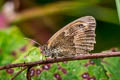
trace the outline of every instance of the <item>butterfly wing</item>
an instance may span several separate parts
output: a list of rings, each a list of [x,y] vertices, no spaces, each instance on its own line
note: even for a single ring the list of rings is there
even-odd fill
[[[51,49],[55,51],[53,52],[59,56],[70,56],[82,54],[88,53],[90,51],[94,49],[94,44],[96,43],[95,38],[96,35],[95,34],[96,23],[95,19],[91,16],[84,16],[86,17],[82,17],[72,22],[61,29],[50,38],[48,42],[48,49]]]

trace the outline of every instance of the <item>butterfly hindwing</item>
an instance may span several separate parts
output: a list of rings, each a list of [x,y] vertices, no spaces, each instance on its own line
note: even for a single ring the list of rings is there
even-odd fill
[[[95,34],[96,22],[94,18],[90,16],[86,16],[81,18],[80,18],[72,22],[61,29],[50,38],[48,42],[48,47],[47,45],[48,49],[50,49],[57,50],[56,54],[59,56],[72,56],[82,54],[88,53],[90,51],[94,49],[94,44],[96,43],[95,38]]]

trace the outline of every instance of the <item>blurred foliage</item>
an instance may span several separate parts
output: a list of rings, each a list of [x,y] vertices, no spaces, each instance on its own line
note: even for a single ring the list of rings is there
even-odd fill
[[[88,15],[92,15],[93,16],[97,19],[102,21],[113,22],[111,23],[116,23],[118,22],[116,9],[114,9],[115,7],[114,5],[114,8],[106,7],[102,5],[96,1],[87,2],[85,1],[78,1],[74,0],[76,1],[62,1],[46,4],[48,5],[44,5],[40,7],[37,7],[39,6],[32,8],[34,9],[23,10],[22,13],[18,14],[18,16],[15,21],[24,21],[32,18],[41,17],[50,16],[54,17],[56,15],[61,17],[64,16],[71,16],[72,18],[77,17]],[[32,13],[33,12],[35,13]],[[109,13],[111,14],[108,14]]]
[[[0,11],[3,5],[4,0],[0,0]]]
[[[7,17],[10,27],[5,29],[1,29],[0,32],[0,65],[3,65],[13,63],[25,62],[41,60],[45,59],[45,56],[41,54],[40,50],[39,48],[34,46],[34,45],[31,41],[23,39],[27,36],[37,41],[42,44],[46,43],[49,38],[58,30],[62,27],[74,20],[82,16],[91,15],[89,16],[94,16],[97,22],[96,35],[96,39],[97,43],[95,46],[95,50],[91,52],[99,52],[111,49],[112,48],[116,48],[120,49],[120,35],[119,37],[120,31],[120,26],[118,23],[118,19],[117,10],[119,15],[119,4],[116,0],[116,4],[114,0],[56,0],[11,0],[15,5],[15,11],[16,15],[15,15],[14,19],[11,19],[12,15],[8,17],[8,15]],[[118,80],[120,79],[119,75],[120,71],[119,72],[119,67],[120,57],[116,58],[112,57],[114,58],[105,58],[101,59],[85,60],[75,61],[65,62],[53,64],[42,65],[35,67],[31,69],[32,74],[31,75],[33,80]],[[0,80],[8,80],[13,76],[14,76],[16,72],[20,70],[22,68],[14,68],[16,69],[12,69],[4,70],[0,71]],[[15,78],[15,80],[25,80],[26,78],[26,71],[25,71]],[[2,10],[3,3],[7,2],[3,0],[0,0],[0,6]],[[4,13],[5,18],[5,16],[11,13]],[[113,49],[109,51],[117,51]],[[116,5],[117,3],[117,8],[116,10]]]
[[[11,28],[3,30],[0,31],[0,56],[1,54],[0,59],[0,65],[11,63],[11,60],[12,62],[15,58],[19,57],[19,54],[17,53],[23,53],[21,52],[20,52],[20,48],[24,47],[25,43],[26,44],[28,43],[25,41],[23,36],[18,29],[19,28],[14,28],[16,27],[12,28]],[[10,56],[11,54],[11,58]]]
[[[118,0],[116,0],[117,12],[118,12],[119,22],[120,20],[120,1]]]

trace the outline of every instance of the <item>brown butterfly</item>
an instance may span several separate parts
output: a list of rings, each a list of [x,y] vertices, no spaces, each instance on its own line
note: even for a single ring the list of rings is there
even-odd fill
[[[84,16],[86,17],[82,17],[70,23],[61,29],[57,32],[48,40],[48,44],[41,46],[40,46],[42,50],[42,52],[46,54],[46,56],[57,57],[70,57],[82,54],[86,54],[90,51],[94,49],[94,44],[96,43],[95,38],[96,35],[95,34],[96,23],[95,19],[91,16]]]

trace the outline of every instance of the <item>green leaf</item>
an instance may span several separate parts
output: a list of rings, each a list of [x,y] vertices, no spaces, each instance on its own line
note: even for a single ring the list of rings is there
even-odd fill
[[[0,32],[0,51],[1,49],[0,54],[0,62],[1,64],[0,65],[11,63],[15,58],[16,57],[17,58],[19,54],[20,52],[21,54],[20,49],[21,48],[27,44],[28,42],[25,40],[24,39],[23,35],[21,33],[18,29],[19,28],[13,27],[11,28],[9,28],[3,31],[2,29]]]
[[[15,61],[13,63],[27,62],[35,61],[44,60],[45,58],[46,57],[42,55],[39,48],[35,47],[31,47],[29,50],[22,55]]]
[[[120,75],[120,66],[119,61],[120,63],[120,58],[118,57],[114,57],[112,58],[105,58],[102,64],[103,64],[105,69],[106,69],[107,73],[108,77],[109,75],[109,80],[119,80],[120,78],[119,73]]]

